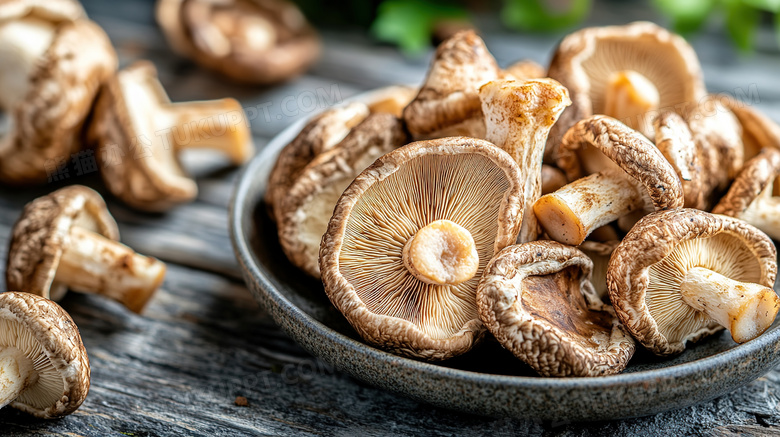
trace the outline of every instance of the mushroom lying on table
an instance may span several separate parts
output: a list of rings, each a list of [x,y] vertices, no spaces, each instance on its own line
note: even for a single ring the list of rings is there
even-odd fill
[[[531,79],[526,81],[498,80],[489,82],[479,87],[479,97],[482,103],[486,133],[485,139],[507,151],[517,162],[523,174],[525,202],[522,227],[519,237],[519,242],[526,242],[536,240],[540,232],[532,207],[542,194],[542,160],[549,131],[558,119],[559,115],[571,102],[567,90],[557,82],[551,79]]]
[[[486,141],[462,136],[412,143],[386,154],[361,173],[343,193],[336,206],[320,248],[320,270],[327,295],[355,329],[367,342],[401,355],[431,360],[442,360],[465,353],[482,337],[484,330],[477,313],[475,294],[480,275],[493,254],[514,242],[519,232],[522,216],[523,194],[519,168],[510,155]]]
[[[34,200],[25,206],[21,216],[13,228],[6,269],[6,284],[9,289],[22,290],[57,301],[61,299],[69,288],[75,291],[102,295],[117,301],[136,313],[140,313],[163,281],[166,268],[162,262],[136,253],[130,248],[118,242],[119,236],[116,223],[110,215],[103,200],[98,193],[84,186],[75,185],[66,187]]]
[[[655,145],[642,135],[614,119],[606,116],[594,116],[579,122],[566,133],[558,151],[558,165],[572,182],[556,191],[541,197],[534,205],[534,211],[542,227],[553,240],[577,246],[595,229],[634,211],[649,211],[681,207],[684,201],[682,185],[674,170]]]
[[[90,368],[88,358],[77,327],[69,315],[55,303],[42,297],[27,293],[7,292],[0,294],[0,409],[7,405],[37,417],[48,419],[63,417],[78,409],[87,396],[90,385]]]
[[[780,150],[772,148],[767,148],[747,162],[732,184],[729,190],[712,211],[716,214],[722,214],[738,218],[758,228],[776,240],[780,240],[780,187],[778,187],[778,176],[780,176]]]
[[[403,111],[403,118],[411,135],[416,139],[437,138],[454,135],[460,135],[483,138],[485,133],[485,129],[478,90],[483,83],[497,79],[501,74],[495,60],[477,34],[471,30],[458,33],[441,44],[437,49],[426,78],[417,96]]]
[[[231,98],[209,101],[171,103],[157,77],[156,69],[148,61],[139,61],[119,72],[105,84],[97,101],[91,126],[91,139],[98,147],[97,154],[103,164],[101,170],[103,180],[111,193],[135,208],[152,211],[166,210],[177,204],[192,201],[197,194],[197,185],[186,173],[178,159],[178,153],[187,148],[206,148],[222,152],[237,166],[253,156],[254,147],[245,114],[239,102]]]
[[[166,38],[176,52],[191,58],[199,64],[240,82],[260,84],[268,84],[290,79],[301,74],[315,62],[320,52],[319,38],[295,4],[282,0],[158,0],[156,16]]]
[[[322,237],[328,226],[328,221],[340,196],[357,175],[381,156],[407,143],[408,138],[401,121],[393,115],[384,113],[371,115],[353,129],[344,140],[326,152],[320,154],[302,170],[281,201],[278,229],[281,246],[287,256],[295,265],[314,277],[319,277],[319,250]]]
[[[621,321],[636,340],[657,355],[673,355],[683,351],[687,341],[694,341],[725,328],[729,330],[734,341],[742,343],[761,335],[772,323],[780,307],[780,301],[772,288],[777,272],[776,251],[772,241],[759,230],[741,220],[692,209],[679,209],[653,213],[641,219],[625,237],[612,255],[607,275],[610,299]]]
[[[82,128],[101,83],[116,70],[117,59],[109,40],[101,28],[87,18],[78,1],[62,0],[51,1],[17,0],[0,2],[0,111],[4,111],[11,127],[0,138],[0,180],[7,183],[24,184],[45,182],[80,149]]]
[[[625,368],[635,349],[634,342],[618,321],[612,309],[601,301],[590,282],[592,264],[586,255],[573,247],[550,241],[536,241],[505,248],[492,259],[486,268],[477,291],[477,303],[481,319],[487,328],[503,346],[543,376],[599,376],[619,373]]]
[[[706,94],[699,62],[694,51],[684,39],[654,24],[647,22],[637,22],[622,26],[608,26],[582,29],[565,37],[556,50],[547,74],[569,89],[573,103],[563,114],[551,132],[544,161],[554,162],[558,144],[566,131],[578,121],[596,114],[609,115],[652,138],[652,120],[657,110],[665,108],[676,110],[682,115],[690,106],[698,103]]]

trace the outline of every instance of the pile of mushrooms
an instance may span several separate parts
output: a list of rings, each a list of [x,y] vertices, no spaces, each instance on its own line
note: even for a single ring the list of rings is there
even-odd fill
[[[780,238],[780,126],[754,109],[726,97],[708,94],[695,52],[683,39],[649,22],[626,25],[584,29],[568,36],[558,45],[547,72],[525,60],[502,70],[474,31],[459,32],[438,46],[425,81],[413,97],[395,87],[381,95],[397,94],[396,111],[379,115],[371,101],[355,101],[316,115],[280,154],[269,180],[264,203],[278,227],[280,242],[291,263],[322,281],[328,298],[367,343],[399,355],[435,362],[470,352],[488,335],[542,376],[600,376],[623,372],[638,346],[662,357],[682,353],[689,344],[726,329],[737,344],[753,340],[772,326],[780,306],[774,287],[778,259],[772,238]]]

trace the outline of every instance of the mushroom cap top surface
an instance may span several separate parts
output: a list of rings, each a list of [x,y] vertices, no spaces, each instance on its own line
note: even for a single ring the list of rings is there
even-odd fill
[[[441,360],[467,352],[485,333],[476,310],[475,294],[480,274],[493,253],[514,242],[519,232],[522,216],[523,194],[520,170],[510,155],[489,142],[467,137],[451,137],[412,143],[384,155],[357,177],[339,199],[322,241],[320,252],[320,270],[328,297],[366,341],[399,354],[431,360]],[[440,220],[449,220],[471,233],[479,259],[477,272],[471,279],[456,285],[433,285],[420,280],[406,269],[403,258],[404,247],[420,229]]]
[[[358,174],[381,156],[407,143],[408,137],[401,120],[389,113],[378,113],[370,115],[353,129],[339,144],[319,155],[306,166],[285,194],[280,207],[281,219],[278,224],[281,245],[288,257],[294,264],[314,277],[319,277],[319,251],[320,243],[335,205],[342,193]]]
[[[540,240],[508,247],[497,253],[485,269],[477,293],[477,303],[482,321],[504,347],[544,376],[598,376],[618,373],[624,369],[635,350],[634,342],[618,322],[612,310],[600,300],[591,283],[592,262],[586,255],[574,247],[551,241]]]
[[[742,136],[743,144],[746,150],[746,156],[748,159],[763,148],[768,147],[780,148],[780,126],[774,121],[766,115],[753,107],[748,103],[742,102],[735,99],[730,96],[719,96],[718,101],[731,111],[737,119],[742,128]]]
[[[633,227],[613,253],[607,275],[610,299],[621,321],[637,341],[658,355],[673,355],[684,351],[686,341],[695,341],[723,328],[711,319],[704,313],[697,311],[683,302],[680,296],[680,285],[689,269],[699,267],[709,269],[734,280],[772,287],[777,273],[776,250],[770,238],[754,227],[740,220],[693,209],[677,209],[652,213],[644,217]]]
[[[90,385],[90,367],[88,357],[76,325],[68,314],[57,304],[40,296],[19,292],[0,293],[0,347],[14,347],[25,354],[32,361],[37,380],[26,388],[10,406],[40,418],[55,418],[67,415],[75,411],[84,401],[88,393]]]
[[[320,53],[320,42],[316,32],[295,4],[284,0],[234,0],[217,2],[205,0],[158,0],[156,16],[166,38],[174,50],[204,66],[240,82],[262,84],[268,84],[285,80],[301,74],[315,62]]]
[[[715,214],[722,214],[734,217],[738,217],[751,206],[761,193],[773,185],[780,174],[780,150],[772,148],[763,148],[759,154],[747,162],[735,179],[726,195],[722,198],[712,211]]]
[[[86,14],[82,6],[78,1],[72,0],[0,0],[0,21],[2,21],[19,18],[30,15],[39,17],[51,22],[74,21],[81,18],[85,18]]]
[[[318,155],[325,152],[340,143],[354,127],[364,120],[370,113],[369,108],[366,104],[359,102],[353,102],[348,104],[329,109],[309,120],[298,135],[281,150],[271,171],[264,200],[272,218],[279,222],[281,213],[276,211],[303,169]]]
[[[683,38],[649,22],[636,22],[625,25],[586,28],[569,35],[562,40],[555,52],[548,71],[548,76],[559,81],[569,89],[573,103],[563,113],[550,135],[549,150],[573,124],[594,114],[603,113],[605,92],[611,73],[626,70],[634,71],[645,77],[658,89],[660,108],[673,108],[677,105],[695,105],[706,93],[700,64],[694,50]]]
[[[106,34],[99,26],[90,20],[80,19],[72,22],[64,21],[57,26],[53,41],[39,61],[34,66],[28,77],[28,89],[23,100],[13,108],[9,109],[9,115],[13,121],[10,131],[0,140],[0,179],[8,183],[44,183],[51,172],[68,160],[69,156],[81,148],[80,136],[84,122],[92,108],[94,98],[102,82],[114,73],[117,67],[116,55]]]
[[[500,72],[497,64],[482,40],[473,30],[459,32],[438,46],[425,80],[416,97],[403,111],[403,117],[411,134],[418,137],[426,136],[476,118],[481,122],[481,103],[477,92],[482,83],[499,78]]]
[[[9,289],[19,290],[49,298],[58,299],[65,293],[65,286],[53,282],[64,247],[69,243],[70,227],[77,226],[95,232],[113,240],[119,240],[117,224],[109,213],[102,197],[92,189],[74,184],[33,200],[26,205],[19,219],[13,227],[6,271],[6,284]]]
[[[578,122],[567,131],[558,150],[557,166],[565,172],[570,182],[585,176],[584,159],[579,156],[581,152],[589,153],[600,152],[599,157],[607,164],[603,170],[616,166],[632,179],[645,188],[651,202],[647,209],[655,209],[678,208],[683,206],[684,196],[681,182],[674,169],[655,145],[643,135],[611,117],[600,115],[595,115]]]
[[[705,195],[703,169],[695,142],[688,126],[684,119],[676,113],[671,111],[666,111],[657,116],[654,121],[655,144],[672,167],[680,179],[684,193],[684,206],[692,208],[705,209],[708,202]]]

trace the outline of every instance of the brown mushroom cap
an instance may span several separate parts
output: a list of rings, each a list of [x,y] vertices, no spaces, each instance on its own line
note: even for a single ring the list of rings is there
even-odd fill
[[[70,286],[78,287],[79,291],[92,292],[105,295],[120,302],[133,311],[140,312],[164,279],[165,265],[156,260],[138,255],[125,246],[118,243],[119,235],[116,223],[110,215],[102,198],[93,190],[83,186],[75,185],[60,189],[27,204],[14,227],[7,259],[6,282],[8,288],[27,292],[60,301]],[[79,284],[69,284],[63,276],[63,270],[80,269],[87,269],[81,272]],[[150,276],[150,284],[145,283],[147,268]],[[75,251],[73,259],[67,259],[69,251]],[[105,269],[109,270],[106,277],[99,276]],[[89,239],[91,235],[98,235],[96,239]],[[77,240],[88,239],[86,244]]]
[[[413,143],[386,154],[359,175],[339,199],[321,244],[320,268],[327,295],[366,342],[402,355],[431,360],[441,360],[467,352],[482,336],[484,329],[478,318],[475,297],[478,281],[484,267],[493,254],[516,240],[522,217],[522,183],[518,166],[506,152],[485,141],[467,137],[453,137]],[[406,266],[411,254],[415,267],[429,267],[423,261],[433,260],[440,268],[451,272],[460,268],[464,256],[471,253],[469,247],[477,251],[478,268],[470,279],[455,285],[433,285],[434,274],[423,280]],[[417,241],[423,228],[438,236],[426,241]],[[456,283],[464,278],[443,279],[440,284]],[[464,231],[473,238],[461,239]],[[432,255],[426,260],[416,255]]]
[[[87,396],[90,385],[90,370],[89,361],[77,327],[69,315],[55,303],[42,297],[27,293],[8,292],[0,294],[0,352],[13,348],[25,355],[32,367],[27,387],[10,405],[17,409],[41,418],[56,418],[68,415],[78,409]],[[0,383],[8,376],[0,372]]]
[[[750,285],[773,287],[777,270],[775,248],[771,240],[757,229],[740,220],[692,209],[678,209],[653,213],[638,222],[612,254],[607,276],[610,299],[620,320],[633,337],[651,351],[659,355],[672,355],[684,351],[686,342],[697,340],[724,328],[704,311],[695,309],[690,303],[697,304],[685,299],[681,290],[688,274],[698,268],[712,271],[740,283],[731,288],[734,293],[746,295]],[[755,301],[760,305],[767,303],[774,312],[768,315],[772,320],[777,312],[777,295],[768,287]],[[719,303],[718,308],[741,304],[737,296]],[[700,297],[698,305],[708,301]]]
[[[178,103],[171,103],[160,83],[154,65],[145,61],[139,61],[122,70],[106,82],[96,105],[91,130],[91,137],[98,145],[97,154],[103,164],[101,171],[104,180],[111,193],[135,208],[153,211],[165,210],[177,204],[191,201],[197,194],[197,185],[186,173],[178,159],[178,153],[185,148],[211,148],[223,152],[235,164],[243,163],[253,155],[254,147],[245,115],[239,102],[234,99]]]
[[[741,219],[760,229],[776,240],[780,240],[780,198],[777,191],[777,179],[780,174],[780,150],[772,148],[765,148],[759,154],[749,161],[745,165],[733,182],[729,190],[712,211],[716,214],[722,214]]]
[[[744,159],[748,160],[758,154],[765,147],[780,148],[780,126],[766,115],[757,109],[726,95],[720,95],[717,100],[721,103],[734,114],[742,128],[742,140],[745,152]]]
[[[268,84],[290,79],[301,74],[315,62],[320,52],[319,38],[295,4],[282,0],[237,0],[218,2],[203,0],[158,0],[156,17],[168,41],[179,54],[189,57],[201,65],[240,82],[260,84]]]
[[[116,70],[117,60],[109,39],[100,27],[83,17],[83,11],[77,2],[59,0],[51,2],[29,1],[9,1],[0,3],[0,81],[5,89],[0,90],[0,106],[7,111],[11,126],[7,134],[0,138],[0,180],[9,183],[23,184],[45,182],[52,172],[69,160],[81,147],[80,137],[83,125],[101,83]]]
[[[363,103],[353,102],[346,105],[327,110],[311,119],[294,139],[282,149],[269,176],[268,188],[264,196],[264,201],[271,217],[279,223],[280,217],[275,211],[276,207],[281,205],[282,200],[288,195],[290,187],[294,184],[300,173],[316,156],[329,150],[339,143],[345,138],[352,128],[364,120],[369,114],[369,107]]]
[[[635,349],[634,342],[620,324],[610,307],[602,303],[590,282],[592,263],[586,255],[573,247],[550,241],[535,241],[506,248],[497,254],[486,268],[478,288],[477,301],[481,321],[503,346],[543,376],[599,376],[619,373],[625,368]]]
[[[676,113],[669,111],[661,114],[654,119],[655,144],[673,168],[681,181],[684,194],[684,207],[703,209],[708,205],[704,190],[704,178],[702,166],[699,160],[700,156],[690,130],[682,117]]]
[[[646,22],[636,22],[627,25],[587,28],[568,35],[558,46],[548,71],[548,76],[557,80],[569,89],[573,103],[563,114],[551,132],[545,155],[545,161],[553,162],[558,144],[566,131],[578,121],[595,114],[605,114],[606,89],[613,73],[629,71],[638,73],[650,82],[657,92],[657,109],[685,110],[686,106],[695,104],[706,94],[700,65],[694,51],[685,40],[652,23]],[[643,126],[650,121],[647,113],[642,115],[643,120],[624,120],[622,114],[606,114],[611,115],[644,132]]]
[[[482,41],[473,30],[459,32],[438,47],[424,83],[416,97],[403,111],[403,118],[411,135],[417,139],[442,137],[452,135],[462,135],[483,138],[485,130],[478,91],[481,84],[499,78],[500,72],[495,60]]]
[[[502,78],[519,80],[526,80],[546,77],[546,69],[536,62],[534,60],[521,60],[514,63],[502,70],[503,76]]]
[[[318,156],[303,169],[282,200],[280,209],[281,217],[278,230],[281,246],[290,260],[297,266],[314,277],[319,277],[319,250],[321,241],[334,207],[340,196],[357,175],[381,156],[407,143],[408,138],[401,121],[391,114],[383,113],[371,115],[353,129],[344,140],[334,147]]]

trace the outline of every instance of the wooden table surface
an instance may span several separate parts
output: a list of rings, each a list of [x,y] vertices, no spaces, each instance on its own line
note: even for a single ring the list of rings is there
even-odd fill
[[[141,214],[108,197],[109,207],[120,225],[123,241],[139,252],[163,259],[169,266],[166,281],[143,315],[132,315],[118,304],[83,294],[70,293],[61,303],[79,325],[92,364],[92,387],[86,402],[75,414],[58,421],[38,421],[8,408],[0,411],[0,435],[174,436],[187,435],[512,435],[631,435],[644,433],[664,435],[779,434],[780,414],[777,407],[780,387],[780,368],[727,396],[686,409],[638,419],[601,423],[556,423],[480,417],[436,408],[364,384],[336,371],[295,345],[256,304],[241,280],[227,232],[227,211],[237,172],[212,154],[192,153],[185,157],[186,166],[197,178],[200,190],[197,201],[164,214]],[[258,150],[285,126],[361,91],[395,83],[420,83],[431,55],[415,59],[404,58],[394,48],[373,43],[369,38],[356,32],[324,31],[324,53],[318,65],[305,77],[271,88],[233,86],[171,53],[153,22],[151,0],[84,1],[90,16],[106,29],[117,49],[123,66],[140,57],[150,59],[159,67],[161,79],[174,101],[236,96],[248,110]],[[709,90],[741,95],[780,120],[780,61],[770,29],[759,33],[759,51],[750,57],[737,56],[724,38],[710,31],[692,40],[704,67]],[[522,35],[501,30],[488,18],[477,19],[486,32],[485,41],[502,66],[523,57],[546,63],[559,35]],[[0,188],[0,247],[6,247],[10,230],[25,203],[66,184],[84,184],[105,192],[96,173],[78,176],[72,168],[64,182],[26,189]],[[630,18],[658,18],[649,10],[601,2],[592,16],[590,24],[624,23]],[[249,406],[235,406],[236,396],[247,397]],[[5,266],[5,253],[0,253],[0,265]]]

